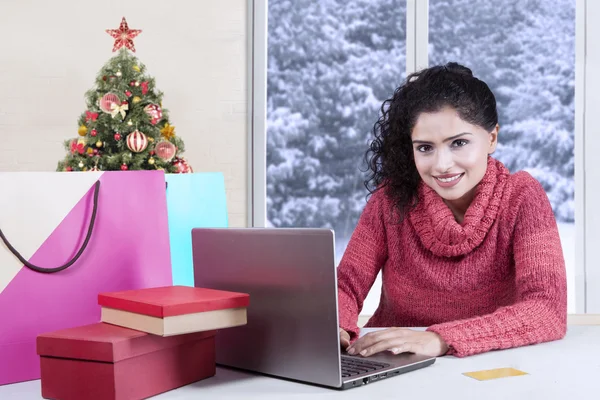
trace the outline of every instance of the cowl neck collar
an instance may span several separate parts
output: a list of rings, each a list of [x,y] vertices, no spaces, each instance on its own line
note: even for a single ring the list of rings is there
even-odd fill
[[[462,223],[458,223],[450,209],[435,191],[422,181],[419,185],[418,191],[419,201],[416,207],[410,212],[409,219],[421,242],[425,247],[438,256],[451,257],[464,255],[470,252],[480,245],[497,217],[509,171],[501,162],[489,156],[486,173],[476,188],[476,193],[466,212]]]

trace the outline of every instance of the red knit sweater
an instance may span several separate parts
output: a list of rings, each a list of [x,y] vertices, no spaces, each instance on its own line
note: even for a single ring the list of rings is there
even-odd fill
[[[422,183],[419,189],[419,205],[400,224],[392,204],[382,189],[375,192],[367,203],[338,268],[340,326],[351,334],[351,341],[358,335],[357,320],[365,298],[380,270],[382,274],[382,289],[379,305],[366,327],[424,327],[439,334],[450,347],[449,354],[462,357],[497,349],[503,349],[560,339],[566,334],[567,301],[565,264],[556,222],[547,197],[539,182],[526,172],[512,174],[498,161],[490,157],[485,175],[461,224],[457,223],[451,211],[435,191]]]

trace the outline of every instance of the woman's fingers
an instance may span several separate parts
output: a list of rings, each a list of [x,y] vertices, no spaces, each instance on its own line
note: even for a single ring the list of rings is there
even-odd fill
[[[350,335],[344,330],[340,328],[340,346],[344,349],[346,349],[350,344]]]
[[[389,328],[391,329],[380,330],[382,331],[371,332],[356,340],[348,349],[349,354],[359,354],[366,349],[382,341],[396,339],[405,337],[407,330],[403,329],[395,328]]]

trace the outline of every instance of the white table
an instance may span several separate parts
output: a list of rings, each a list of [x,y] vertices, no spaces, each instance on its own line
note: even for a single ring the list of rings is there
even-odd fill
[[[566,338],[560,341],[483,354],[460,359],[453,357],[441,357],[432,366],[353,389],[340,391],[222,368],[217,368],[216,376],[155,397],[159,400],[208,399],[345,399],[420,399],[443,399],[509,400],[600,399],[600,326],[570,326]],[[13,400],[41,399],[39,380],[10,385],[0,386],[0,399]],[[528,373],[529,375],[485,381],[478,381],[461,373],[503,367],[512,367]]]

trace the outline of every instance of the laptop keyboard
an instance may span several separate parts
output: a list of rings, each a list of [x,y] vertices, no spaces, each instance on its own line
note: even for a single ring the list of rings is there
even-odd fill
[[[386,368],[390,366],[390,364],[381,363],[355,357],[345,356],[341,356],[342,377],[346,378],[352,376],[371,372]]]

